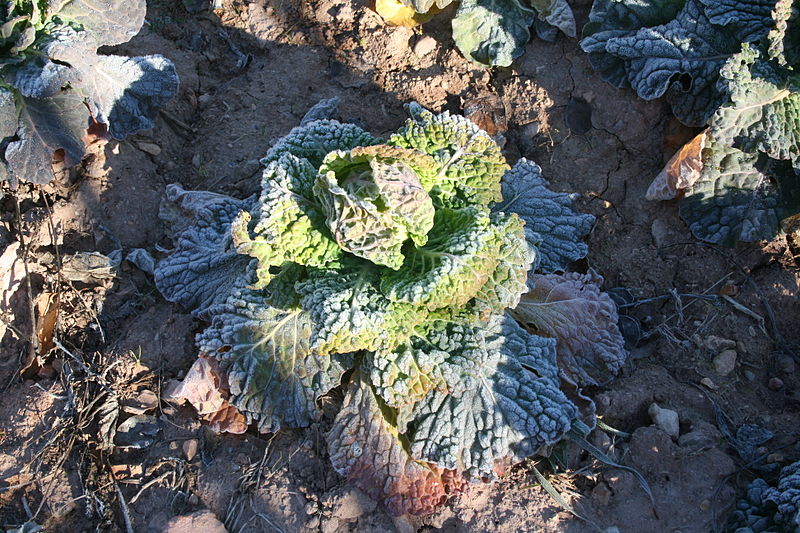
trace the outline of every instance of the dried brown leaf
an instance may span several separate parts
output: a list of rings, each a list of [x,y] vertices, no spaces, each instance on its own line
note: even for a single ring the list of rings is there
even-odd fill
[[[344,404],[334,421],[334,425],[327,437],[329,451],[334,468],[373,498],[383,503],[390,514],[396,516],[407,514],[420,515],[429,514],[445,502],[448,496],[462,490],[466,483],[462,475],[414,459],[408,452],[406,443],[391,420],[392,409],[382,409],[372,387],[359,377],[350,384]]]
[[[248,424],[244,415],[228,402],[229,392],[227,382],[217,360],[201,353],[183,380],[165,395],[165,399],[175,401],[188,401],[197,411],[201,418],[209,423],[209,427],[212,431],[239,434],[246,432]]]
[[[55,346],[54,341],[54,335],[58,317],[59,301],[58,293],[44,292],[38,296],[36,305],[37,311],[37,336],[39,343],[39,355],[43,357]]]
[[[703,168],[702,154],[706,141],[706,133],[702,132],[696,136],[673,155],[662,171],[655,178],[648,189],[645,197],[649,200],[670,200],[678,197],[684,189],[688,188],[698,180]]]

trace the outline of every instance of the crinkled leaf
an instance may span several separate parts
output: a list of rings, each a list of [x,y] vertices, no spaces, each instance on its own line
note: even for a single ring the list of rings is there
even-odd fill
[[[296,289],[301,298],[301,305],[313,318],[315,325],[311,341],[313,349],[320,353],[341,353],[368,350],[392,349],[408,339],[415,327],[426,319],[426,311],[408,303],[388,300],[378,289],[376,275],[371,264],[364,262],[361,268],[311,271],[308,279],[297,283]]]
[[[146,12],[146,5],[145,0],[94,0],[90,2],[86,0],[61,0],[53,11],[63,19],[79,23],[84,30],[91,33],[96,43],[96,47],[106,45],[110,46],[127,42],[138,33],[144,21]]]
[[[495,316],[487,327],[454,323],[428,335],[429,342],[450,355],[441,367],[451,389],[449,394],[434,389],[414,410],[415,429],[411,438],[411,448],[413,456],[447,469],[456,469],[472,479],[496,478],[495,465],[509,459],[519,461],[560,440],[569,429],[577,410],[559,389],[558,371],[556,364],[555,341],[527,333],[510,316]]]
[[[325,224],[324,212],[311,191],[317,172],[307,160],[298,158],[290,153],[284,153],[278,160],[271,162],[262,173],[262,190],[259,200],[259,218],[254,227],[250,228],[250,214],[243,211],[234,223],[232,233],[237,252],[258,258],[257,274],[263,286],[272,276],[269,269],[287,262],[291,262],[314,267],[324,266],[339,258],[341,252]]]
[[[758,50],[745,46],[740,53],[730,59],[721,72],[721,82],[725,84],[732,103],[719,108],[711,120],[711,130],[717,144],[734,145],[746,152],[762,152],[775,159],[792,159],[800,155],[800,74],[793,73],[761,59]]]
[[[402,247],[409,239],[419,245],[425,244],[434,221],[434,207],[431,199],[423,187],[415,170],[415,162],[428,167],[433,167],[433,158],[412,150],[384,145],[357,147],[348,152],[338,151],[330,153],[323,162],[316,180],[315,195],[320,201],[325,212],[328,227],[342,249],[377,264],[398,270],[403,263]]]
[[[583,38],[580,44],[583,50],[588,53],[590,61],[594,69],[600,72],[604,80],[619,88],[631,87],[628,77],[628,59],[607,52],[606,46],[610,39],[634,35],[639,29],[664,24],[673,19],[684,5],[685,0],[652,0],[645,2],[629,0],[594,0],[588,21],[583,30]]]
[[[249,422],[257,421],[260,432],[274,432],[283,427],[295,428],[304,427],[321,416],[316,406],[316,399],[338,385],[344,371],[352,365],[352,358],[344,355],[331,356],[318,354],[311,346],[311,336],[315,325],[310,314],[300,309],[282,310],[265,305],[266,293],[243,289],[236,292],[223,304],[210,309],[211,325],[197,337],[198,346],[204,352],[219,359],[226,370],[231,394],[231,404],[244,414]]]
[[[777,60],[782,66],[792,66],[796,68],[800,67],[800,7],[796,6],[794,0],[776,0],[773,15],[775,25],[768,35],[768,58]]]
[[[541,167],[523,158],[508,172],[502,178],[503,201],[492,208],[496,212],[504,211],[517,213],[525,223],[525,233],[529,246],[535,249],[538,261],[534,268],[546,274],[565,270],[569,263],[585,257],[588,252],[588,245],[581,241],[590,231],[594,222],[593,215],[576,213],[572,206],[577,195],[553,192],[548,187],[548,182],[541,176]]]
[[[727,26],[730,31],[736,32],[737,37],[743,42],[754,42],[762,38],[773,25],[772,12],[777,0],[700,0],[711,23],[722,26]]]
[[[509,168],[497,143],[487,134],[466,118],[445,112],[437,116],[425,110],[419,110],[413,118],[408,120],[403,128],[389,139],[392,145],[415,149],[434,157],[436,167],[431,174],[420,174],[422,185],[431,196],[436,207],[459,207],[465,205],[485,205],[501,199],[500,179],[504,171]]]
[[[573,12],[566,0],[531,0],[530,3],[535,10],[539,19],[560,30],[569,37],[576,37],[576,25]]]
[[[429,514],[446,501],[447,496],[460,488],[462,481],[456,473],[448,472],[416,460],[409,453],[406,439],[398,432],[394,412],[382,405],[370,386],[363,378],[357,377],[349,386],[342,408],[337,415],[332,428],[327,437],[329,455],[334,469],[355,484],[371,497],[381,502],[392,515],[414,514],[419,515]]]
[[[608,295],[600,291],[601,277],[589,274],[567,273],[563,274],[533,275],[529,278],[533,289],[523,296],[518,306],[511,311],[512,316],[537,334],[557,340],[559,369],[570,379],[582,386],[602,384],[611,379],[622,368],[627,356],[623,338],[617,326],[618,316],[616,306]]]
[[[688,0],[675,19],[663,25],[642,29],[630,36],[610,38],[605,47],[607,52],[628,61],[628,77],[632,86],[641,98],[649,100],[665,96],[672,106],[674,114],[685,124],[697,126],[705,124],[713,112],[724,100],[716,85],[719,78],[719,71],[728,57],[739,51],[742,41],[731,31],[712,25],[698,0]]]
[[[499,262],[475,297],[478,312],[482,315],[500,313],[507,308],[514,308],[519,302],[521,295],[527,292],[527,276],[537,258],[537,250],[527,245],[523,222],[516,214],[492,213],[491,220],[501,237],[498,255]]]
[[[52,164],[54,151],[64,149],[65,161],[68,165],[78,164],[83,156],[83,146],[82,137],[88,127],[89,115],[81,97],[73,90],[67,89],[52,97],[42,99],[20,98],[20,120],[18,134],[20,140],[9,143],[4,156],[13,175],[20,180],[41,184],[48,183],[52,178]]]
[[[262,165],[266,165],[277,160],[285,153],[289,153],[301,159],[307,159],[315,169],[319,168],[326,155],[335,150],[348,150],[358,146],[367,146],[379,143],[381,141],[356,125],[350,124],[343,124],[337,121],[325,119],[316,121],[294,128],[274,145],[261,160]]]
[[[175,302],[192,311],[195,316],[205,318],[209,307],[225,302],[236,288],[245,286],[251,282],[248,266],[252,261],[250,257],[237,253],[233,245],[230,228],[232,222],[241,211],[250,208],[252,200],[239,200],[223,195],[202,191],[186,191],[174,183],[167,188],[167,200],[176,206],[179,210],[173,223],[179,228],[173,238],[175,249],[158,263],[154,275],[156,286],[168,301]]]
[[[523,54],[523,48],[530,38],[529,29],[536,17],[535,12],[516,0],[462,0],[455,16],[452,21],[453,38],[457,46],[465,57],[475,62],[489,66],[510,66],[514,59]]]
[[[5,88],[0,88],[0,143],[4,140],[15,135],[17,131],[19,123],[14,95],[11,91]]]
[[[499,261],[498,252],[502,242],[502,237],[489,217],[489,213],[477,208],[471,207],[457,210],[442,208],[436,212],[433,228],[428,235],[429,239],[425,246],[406,249],[403,267],[396,271],[384,271],[379,288],[391,300],[425,307],[432,310],[447,307],[460,307],[473,298],[490,277]]]
[[[410,340],[391,350],[382,350],[366,353],[363,363],[363,370],[373,385],[377,394],[388,406],[395,407],[411,405],[423,399],[430,390],[443,385],[440,366],[448,354],[436,348],[420,337],[412,337]]]
[[[687,125],[703,125],[724,99],[717,85],[719,71],[727,58],[739,51],[742,42],[754,42],[767,35],[773,24],[769,15],[770,4],[775,0],[760,0],[754,3],[726,1],[720,3],[707,0],[664,0],[649,2],[599,0],[593,7],[589,23],[584,30],[583,49],[589,53],[593,66],[600,71],[605,79],[619,87],[632,86],[641,98],[648,100],[664,96],[670,103],[676,116]]]
[[[686,191],[686,195],[680,205],[680,214],[697,238],[710,242],[732,246],[738,241],[754,241],[773,238],[779,228],[779,221],[798,212],[800,205],[789,194],[782,196],[781,190],[788,192],[800,190],[800,175],[793,171],[790,163],[771,160],[763,161],[755,154],[748,154],[730,146],[710,144],[704,153],[704,164],[700,179]],[[781,178],[774,182],[769,179],[770,175]]]

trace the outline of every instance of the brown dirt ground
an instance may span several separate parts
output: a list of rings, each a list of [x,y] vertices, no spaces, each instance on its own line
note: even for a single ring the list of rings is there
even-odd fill
[[[74,253],[168,246],[157,214],[166,183],[244,197],[258,187],[258,159],[320,99],[339,96],[342,119],[362,124],[378,136],[394,130],[404,121],[403,103],[414,100],[433,110],[461,112],[470,99],[495,97],[509,122],[505,152],[511,162],[523,156],[540,163],[554,190],[579,192],[579,208],[596,215],[588,260],[578,268],[593,268],[605,277],[605,288],[626,287],[640,300],[674,294],[731,294],[735,303],[676,295],[629,309],[645,333],[620,377],[606,388],[589,391],[604,422],[633,435],[624,439],[595,432],[591,441],[621,462],[639,469],[652,487],[655,510],[631,474],[603,466],[572,446],[565,450],[569,470],[549,478],[579,512],[601,526],[626,533],[719,531],[736,496],[756,474],[722,436],[714,402],[734,426],[758,423],[777,435],[759,450],[774,465],[800,459],[796,428],[800,426],[800,375],[783,349],[799,343],[798,269],[784,240],[727,249],[699,244],[678,216],[675,204],[646,202],[643,193],[675,146],[665,147],[665,134],[692,135],[676,127],[663,102],[644,102],[601,81],[574,40],[561,37],[554,44],[533,40],[514,67],[487,71],[464,60],[453,47],[446,11],[419,30],[386,27],[364,0],[293,0],[223,1],[221,9],[188,12],[179,1],[153,0],[142,33],[116,52],[139,55],[159,52],[174,60],[182,80],[179,95],[163,110],[156,127],[120,143],[96,144],[81,169],[61,172],[50,187],[18,189],[21,221],[15,216],[14,195],[7,191],[0,206],[0,246],[26,237],[32,296],[38,301],[42,292],[59,293],[57,336],[72,355],[62,351],[20,380],[30,329],[27,288],[24,282],[8,304],[21,339],[8,332],[0,349],[0,528],[22,523],[29,513],[48,531],[124,531],[159,532],[173,516],[208,508],[232,531],[391,532],[394,523],[381,508],[335,473],[328,462],[323,441],[329,417],[305,430],[266,435],[217,436],[197,422],[191,409],[162,403],[154,413],[163,431],[144,450],[103,450],[98,447],[97,398],[112,386],[126,402],[144,388],[158,392],[165,380],[182,377],[196,356],[192,337],[203,325],[159,296],[150,277],[124,261],[113,276],[58,282],[58,263]],[[594,528],[560,509],[537,483],[531,462],[517,466],[501,482],[471,489],[436,513],[411,524],[418,531],[475,532],[585,532]],[[681,436],[676,442],[652,425],[646,410],[653,401],[680,414]],[[722,377],[712,363],[722,338],[737,351],[736,369]],[[566,118],[576,98],[590,104],[591,128],[584,133]],[[419,58],[414,45],[426,35],[436,40],[434,51]],[[242,69],[219,30],[252,59]],[[575,0],[579,25],[586,19],[590,2]],[[188,460],[183,446],[197,441],[198,453]]]

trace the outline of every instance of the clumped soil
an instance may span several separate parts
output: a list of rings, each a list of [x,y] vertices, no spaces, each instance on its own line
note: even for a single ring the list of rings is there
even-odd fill
[[[591,442],[617,461],[640,471],[652,489],[654,507],[631,473],[605,466],[573,445],[554,449],[553,459],[517,465],[499,482],[470,489],[434,514],[406,523],[406,530],[461,532],[589,532],[595,528],[564,511],[539,485],[533,468],[540,468],[576,511],[602,528],[617,527],[620,532],[720,532],[736,498],[754,476],[774,476],[778,467],[799,458],[800,382],[792,354],[800,340],[797,262],[785,239],[728,249],[698,243],[678,216],[676,204],[644,201],[649,182],[676,148],[695,133],[678,126],[662,101],[642,102],[630,91],[614,89],[594,73],[576,41],[561,36],[554,44],[534,39],[512,68],[485,70],[460,57],[450,37],[447,11],[419,30],[387,27],[364,0],[223,1],[215,10],[196,2],[151,1],[144,30],[116,53],[163,54],[175,63],[182,81],[178,96],[161,112],[155,128],[121,142],[96,143],[80,169],[61,170],[51,186],[6,190],[0,206],[0,246],[25,250],[26,271],[18,261],[11,270],[1,261],[3,323],[11,323],[0,346],[0,523],[5,528],[32,519],[49,531],[164,531],[176,516],[208,509],[231,531],[390,532],[396,525],[378,504],[342,479],[329,465],[324,438],[331,416],[306,429],[275,434],[215,435],[198,422],[192,409],[159,402],[141,407],[142,390],[160,395],[164,383],[183,376],[197,355],[192,338],[204,325],[158,295],[151,276],[129,261],[104,267],[102,259],[143,247],[157,257],[169,244],[157,214],[168,183],[244,197],[258,191],[260,157],[320,99],[339,97],[341,117],[380,135],[396,130],[405,118],[403,104],[413,100],[432,110],[471,114],[476,121],[501,133],[509,162],[524,157],[538,162],[555,190],[578,192],[578,209],[596,215],[588,258],[574,268],[595,270],[605,278],[605,290],[616,288],[637,303],[623,309],[632,358],[617,380],[589,392],[604,422],[626,434],[592,433]],[[139,450],[104,445],[103,428],[145,412],[160,430]],[[681,433],[675,440],[653,424],[648,411],[652,402],[678,413]],[[750,448],[734,437],[745,423],[774,432],[773,439]],[[30,349],[31,315],[48,324],[39,332],[40,354]],[[573,6],[582,25],[591,3],[580,0]]]

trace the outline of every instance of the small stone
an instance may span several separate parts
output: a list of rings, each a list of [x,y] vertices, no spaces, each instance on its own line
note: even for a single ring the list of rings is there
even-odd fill
[[[713,352],[717,352],[728,349],[734,349],[736,346],[736,341],[728,339],[713,335],[709,335],[705,340],[705,344],[707,348]]]
[[[709,510],[711,508],[711,504],[710,500],[706,499],[705,499],[700,502],[699,508],[700,506],[701,511],[705,512]]]
[[[772,377],[768,382],[768,386],[771,390],[776,391],[780,390],[784,387],[784,383],[781,379],[776,377]]]
[[[782,355],[779,360],[779,366],[782,372],[786,374],[791,374],[795,372],[796,366],[794,359],[788,355]]]
[[[163,530],[164,533],[194,533],[198,532],[209,533],[228,533],[223,524],[217,519],[215,515],[208,510],[202,510],[191,514],[179,516],[172,519],[168,522]]]
[[[700,384],[704,386],[709,389],[714,390],[718,388],[716,384],[715,384],[710,378],[706,377],[700,380]]]
[[[182,449],[187,461],[191,462],[196,455],[199,447],[199,443],[198,439],[189,439],[183,442]]]
[[[784,461],[785,457],[782,453],[778,452],[773,452],[775,453],[770,453],[766,458],[766,462],[771,464],[772,463],[780,463]]]
[[[431,52],[436,49],[437,43],[435,39],[429,36],[424,36],[416,42],[413,48],[414,54],[418,57],[423,57]]]
[[[655,245],[658,249],[669,243],[668,242],[670,231],[666,222],[661,219],[655,219],[651,226],[651,234]]]
[[[161,147],[154,143],[144,142],[138,142],[137,145],[139,149],[145,152],[154,156],[160,155],[162,150]]]
[[[146,389],[139,392],[136,397],[123,401],[122,410],[125,412],[136,415],[141,415],[158,407],[159,400],[157,395],[152,391]]]
[[[648,409],[648,413],[656,426],[672,438],[677,439],[679,435],[679,418],[677,412],[667,409],[662,408],[655,403],[652,403]]]
[[[213,97],[210,93],[206,93],[201,95],[197,98],[197,103],[198,103],[200,107],[206,107],[212,101]]]
[[[744,373],[743,372],[745,378],[749,381],[753,382],[756,378],[755,374],[751,371],[749,370],[745,370]]]
[[[730,349],[726,349],[720,353],[714,358],[713,363],[716,373],[722,376],[727,376],[735,370],[737,355],[737,351]]]
[[[192,158],[191,162],[192,164],[195,168],[199,168],[200,167],[202,162],[200,153],[196,153]]]

